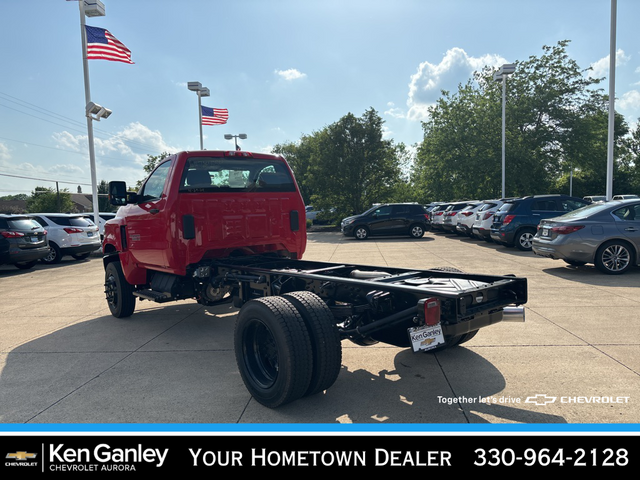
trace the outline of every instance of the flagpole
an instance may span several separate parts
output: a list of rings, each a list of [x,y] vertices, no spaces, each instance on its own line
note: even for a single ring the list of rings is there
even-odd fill
[[[201,97],[201,91],[199,90],[197,91],[198,99],[198,112],[199,120],[200,142],[200,150],[203,150],[203,137],[202,122],[202,118]]]
[[[85,109],[87,121],[89,151],[92,189],[92,198],[94,217],[94,223],[99,226],[99,210],[96,171],[94,146],[93,123],[91,115],[87,114]],[[80,20],[81,28],[82,48],[84,79],[84,85],[86,105],[91,101],[88,67],[87,48],[87,44],[85,24],[85,17],[84,0],[79,0]]]

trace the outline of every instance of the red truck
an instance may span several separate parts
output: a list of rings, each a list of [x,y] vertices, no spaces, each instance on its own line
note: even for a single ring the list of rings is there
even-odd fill
[[[116,217],[106,223],[104,241],[105,294],[111,313],[119,318],[133,315],[137,299],[160,303],[191,298],[208,307],[230,301],[238,309],[234,339],[235,354],[241,375],[249,392],[261,403],[272,408],[329,388],[337,378],[342,362],[341,342],[346,339],[363,346],[381,342],[426,353],[455,346],[471,339],[479,329],[503,321],[523,321],[527,292],[527,280],[510,275],[499,276],[464,273],[451,268],[413,269],[308,261],[303,259],[307,240],[304,204],[291,169],[283,157],[242,151],[191,151],[178,153],[163,160],[147,178],[137,193],[129,192],[124,182],[109,182],[110,203],[120,206]]]

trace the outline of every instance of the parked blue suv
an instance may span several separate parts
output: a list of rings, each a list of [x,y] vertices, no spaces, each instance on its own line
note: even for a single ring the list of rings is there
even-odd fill
[[[541,219],[559,216],[589,204],[583,199],[561,194],[552,194],[548,195],[537,195],[508,200],[498,210],[494,216],[490,236],[494,242],[508,246],[515,246],[522,251],[530,251],[532,247],[532,241]]]

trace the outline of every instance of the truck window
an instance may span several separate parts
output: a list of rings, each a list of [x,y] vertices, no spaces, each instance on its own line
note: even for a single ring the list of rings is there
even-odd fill
[[[296,191],[295,183],[283,163],[274,160],[254,159],[234,159],[218,157],[192,157],[186,161],[181,181],[180,192],[187,193],[216,192],[292,192]]]
[[[166,161],[158,166],[148,178],[142,188],[140,195],[142,202],[160,198],[163,192],[165,183],[171,163],[171,161]]]

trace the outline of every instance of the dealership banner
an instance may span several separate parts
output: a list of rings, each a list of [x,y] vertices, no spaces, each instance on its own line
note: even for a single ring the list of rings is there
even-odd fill
[[[391,435],[337,435],[327,434],[281,435],[135,435],[13,435],[0,437],[3,461],[0,467],[0,478],[13,478],[22,473],[52,475],[173,472],[182,474],[284,471],[299,472],[308,470],[357,472],[362,471],[425,473],[474,469],[478,472],[533,470],[580,471],[604,470],[619,473],[638,469],[638,435],[593,435],[585,434],[453,435],[400,433]]]

